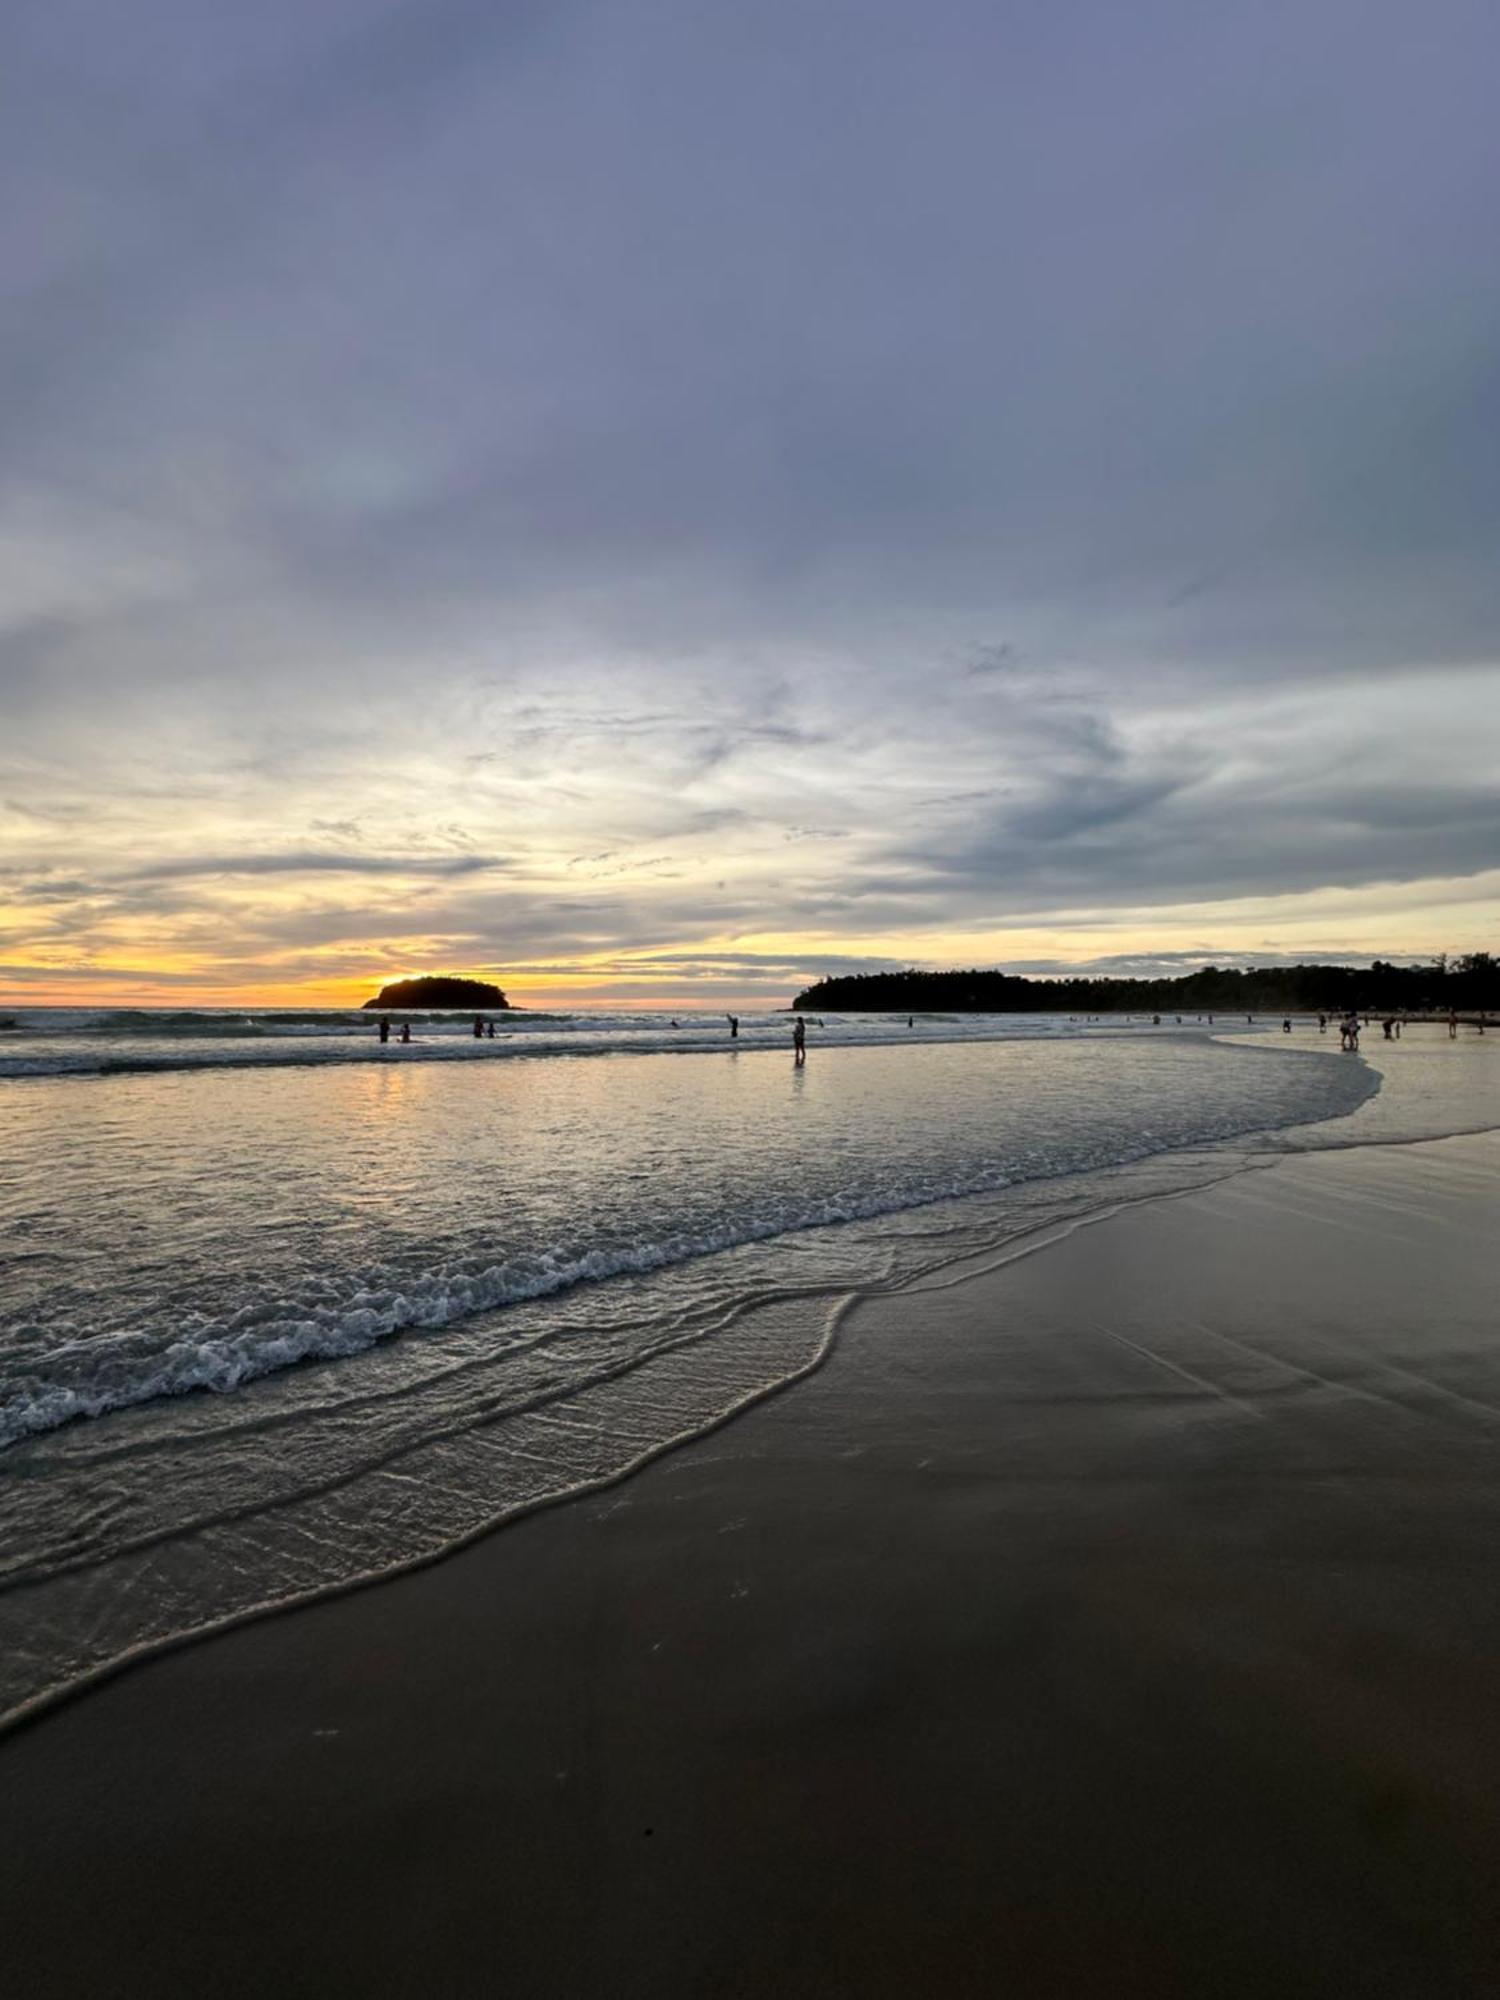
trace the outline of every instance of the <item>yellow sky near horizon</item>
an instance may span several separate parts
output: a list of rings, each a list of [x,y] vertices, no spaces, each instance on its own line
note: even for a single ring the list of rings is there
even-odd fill
[[[1114,687],[1081,670],[1034,686],[957,666],[920,684],[867,678],[864,709],[848,709],[848,673],[811,675],[771,698],[729,682],[675,708],[648,678],[542,695],[468,680],[403,706],[375,693],[325,727],[182,705],[157,721],[103,711],[47,755],[0,754],[0,1004],[350,1006],[398,976],[445,971],[493,979],[522,1005],[685,1008],[781,1006],[819,976],[902,965],[1140,971],[1219,960],[1417,957],[1495,948],[1500,938],[1500,868],[1487,868],[1499,677],[1413,671],[1347,693],[1278,683],[1257,691],[1168,691],[1112,712]]]
[[[442,936],[339,940],[323,970],[319,951],[270,952],[253,968],[163,934],[155,951],[149,926],[100,938],[85,964],[64,943],[32,949],[22,974],[0,975],[0,1006],[54,1005],[359,1006],[388,981],[428,971],[489,978],[520,1006],[661,1009],[779,1006],[822,973],[892,963],[933,967],[982,965],[1022,971],[1111,970],[1165,970],[1215,960],[1420,958],[1494,948],[1500,937],[1500,869],[1481,876],[1181,904],[1148,910],[1059,912],[1048,921],[991,928],[909,927],[901,931],[820,933],[726,932],[639,950],[617,949],[508,964],[456,953]],[[0,960],[18,911],[0,903]]]

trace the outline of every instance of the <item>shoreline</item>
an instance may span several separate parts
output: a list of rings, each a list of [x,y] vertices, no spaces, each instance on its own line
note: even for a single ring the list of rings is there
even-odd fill
[[[1253,1050],[1194,1049],[1150,1064],[1173,1108],[1121,1163],[1088,1171],[1089,1146],[1052,1145],[1031,1111],[1040,1163],[1007,1122],[1003,1139],[1026,1165],[974,1204],[937,1183],[925,1201],[878,1183],[914,1178],[899,1166],[904,1131],[923,1179],[923,1127],[891,1124],[892,1169],[859,1167],[876,1184],[869,1214],[832,1181],[840,1227],[814,1212],[793,1232],[772,1214],[721,1256],[694,1258],[669,1237],[662,1257],[628,1244],[618,1291],[566,1284],[573,1266],[548,1272],[536,1297],[509,1301],[503,1323],[472,1309],[422,1340],[356,1338],[374,1353],[361,1374],[339,1361],[272,1368],[231,1396],[140,1396],[105,1425],[54,1423],[19,1441],[7,1462],[10,1530],[0,1610],[0,1706],[14,1722],[166,1648],[436,1560],[504,1521],[622,1476],[805,1372],[824,1344],[823,1314],[840,1298],[1033,1232],[1038,1223],[1227,1169],[1213,1145],[1214,1126],[1276,1118],[1278,1107],[1357,1100],[1377,1082],[1368,1066],[1315,1065],[1326,1081],[1304,1085],[1300,1063],[1272,1061],[1265,1096]],[[896,1084],[911,1098],[921,1076],[969,1077],[973,1057],[929,1050],[900,1062],[859,1050],[828,1066],[786,1130],[842,1129],[853,1085]],[[1180,1064],[1229,1094],[1236,1119],[1183,1117]],[[1112,1106],[1113,1051],[1060,1059],[1092,1066],[1105,1114],[1130,1136],[1133,1121]],[[213,1342],[183,1351],[200,1377],[217,1365]],[[566,1350],[574,1329],[595,1340],[605,1366],[580,1342],[575,1359]],[[981,1075],[1006,1071],[1009,1053],[986,1057]],[[747,1092],[751,1074],[731,1065],[724,1077]],[[500,1296],[509,1265],[482,1274]],[[775,1181],[772,1206],[800,1207]],[[114,1314],[107,1276],[97,1304]],[[444,1144],[467,1159],[471,1149],[450,1135]],[[989,1150],[989,1122],[969,1136]],[[285,1115],[297,1093],[278,1091]]]
[[[775,1299],[777,1305],[799,1302],[811,1310],[823,1306],[823,1333],[810,1357],[773,1382],[755,1387],[747,1395],[596,1478],[546,1492],[481,1522],[439,1547],[395,1561],[386,1567],[317,1586],[295,1596],[267,1601],[139,1645],[0,1713],[0,1745],[120,1676],[133,1673],[157,1660],[270,1619],[290,1616],[364,1590],[385,1586],[459,1555],[488,1538],[551,1509],[568,1507],[631,1481],[659,1461],[707,1439],[815,1375],[834,1357],[843,1323],[863,1306],[882,1298],[964,1284],[1061,1245],[1078,1232],[1138,1208],[1179,1199],[1265,1169],[1273,1160],[1240,1158],[1208,1180],[1120,1195],[1069,1218],[1048,1220],[1001,1241],[946,1257],[911,1281],[887,1288],[873,1284],[848,1290],[816,1286],[802,1295],[786,1290]],[[1107,1173],[1127,1176],[1133,1168],[1163,1164],[1177,1156],[1170,1152],[1124,1163]],[[1213,1157],[1193,1149],[1181,1149],[1186,1157]],[[890,1219],[923,1212],[904,1208]],[[308,1367],[336,1365],[310,1359]],[[656,1359],[671,1358],[670,1348]]]
[[[1330,1990],[1464,1992],[1498,1963],[1490,1896],[1500,1840],[1486,1678],[1500,1645],[1491,1567],[1500,1381],[1488,1344],[1500,1135],[1290,1153],[1214,1186],[1124,1209],[1006,1263],[859,1300],[827,1366],[609,1488],[532,1514],[423,1569],[142,1662],[0,1740],[8,1927],[30,1992],[147,1991],[203,1944],[188,1908],[246,1869],[249,1895],[202,1918],[235,1943],[231,1992],[299,1966],[309,1993],[361,1972],[376,1991],[416,1990],[419,1960],[443,1990],[535,1992],[833,1988],[1054,1991]]]
[[[172,1653],[230,1634],[263,1619],[282,1617],[401,1579],[551,1508],[572,1505],[636,1477],[659,1460],[713,1434],[823,1368],[835,1348],[842,1321],[892,1288],[889,1280],[780,1287],[745,1308],[747,1323],[799,1303],[809,1324],[797,1355],[776,1364],[785,1371],[720,1405],[717,1394],[680,1429],[596,1474],[592,1472],[515,1500],[457,1530],[439,1545],[423,1547],[287,1594],[263,1597],[179,1630],[150,1635],[13,1705],[0,1716],[0,1743],[106,1684]],[[1280,1160],[1368,1147],[1420,1145],[1432,1135],[1367,1130],[1388,1084],[1380,1066],[1367,1060],[1360,1065],[1376,1076],[1371,1094],[1351,1112],[1312,1124],[1255,1128],[1236,1137],[1142,1154],[1101,1170],[1040,1177],[1004,1191],[1004,1198],[1059,1187],[1092,1188],[1092,1205],[1072,1214],[1054,1215],[970,1247],[945,1249],[935,1264],[895,1280],[896,1295],[995,1271],[1119,1214],[1265,1170]],[[921,1215],[930,1209],[962,1211],[1001,1198],[993,1191],[907,1207],[861,1219],[861,1228]],[[1211,1037],[1225,1047],[1250,1051],[1282,1048],[1228,1028]],[[1185,1182],[1139,1186],[1139,1177],[1171,1172],[1174,1162],[1197,1173]],[[644,1382],[660,1363],[670,1367],[680,1358],[675,1342],[632,1373]],[[571,1392],[557,1405],[565,1433],[571,1426]],[[1445,1123],[1443,1137],[1491,1131],[1491,1125],[1453,1130]],[[533,1449],[555,1451],[559,1437],[543,1433]],[[1328,1053],[1314,1040],[1301,1046],[1309,1053]],[[312,1369],[341,1365],[312,1358]],[[292,1371],[266,1378],[272,1388]],[[689,1340],[685,1352],[694,1356],[698,1342]]]
[[[549,1507],[565,1505],[635,1477],[656,1460],[720,1429],[823,1367],[837,1339],[838,1325],[864,1301],[928,1278],[950,1283],[968,1272],[994,1270],[1119,1212],[1261,1168],[1276,1154],[1258,1150],[1282,1138],[1325,1129],[1319,1125],[1255,1128],[1226,1139],[1152,1150],[1099,1169],[1040,1175],[1013,1185],[845,1219],[866,1232],[865,1255],[879,1245],[868,1231],[933,1214],[965,1215],[978,1247],[950,1245],[903,1276],[775,1286],[759,1297],[745,1296],[730,1316],[743,1329],[767,1328],[756,1338],[775,1374],[724,1401],[721,1375],[727,1320],[708,1343],[697,1335],[673,1342],[624,1373],[631,1386],[647,1388],[665,1370],[656,1392],[675,1411],[696,1381],[697,1409],[678,1429],[600,1471],[580,1470],[475,1517],[437,1542],[396,1554],[372,1550],[358,1569],[335,1573],[294,1591],[255,1596],[178,1629],[144,1634],[105,1656],[75,1664],[67,1678],[14,1699],[0,1713],[0,1741],[113,1679],[174,1651],[227,1634],[263,1618],[288,1615],[442,1562],[480,1540]],[[520,1447],[524,1458],[565,1454],[576,1427],[610,1427],[608,1375],[577,1393],[567,1390],[536,1408],[544,1425]],[[1056,1189],[1084,1202],[1083,1208],[1024,1221],[1011,1204],[1046,1197]],[[0,1634],[21,1651],[27,1583],[19,1578],[10,1587],[21,1592]],[[112,1580],[116,1596],[150,1585],[150,1569]],[[333,1501],[376,1463],[330,1481],[326,1492]],[[767,1240],[768,1249],[829,1226],[817,1221]],[[1266,1047],[1257,1039],[1223,1037],[1221,1046],[1253,1053]],[[293,1380],[298,1370],[284,1368],[260,1379],[272,1390]],[[1382,1086],[1378,1071],[1369,1096],[1347,1118],[1367,1112]],[[118,1413],[149,1417],[155,1403],[145,1402]],[[316,1503],[324,1489],[310,1489],[298,1496],[305,1507]],[[790,1331],[775,1324],[791,1308],[799,1323]],[[38,1444],[71,1431],[65,1426],[36,1434]],[[310,1356],[305,1366],[315,1370],[343,1364]],[[237,1564],[238,1552],[230,1547],[217,1558]],[[90,1621],[96,1616],[89,1598],[83,1607]]]

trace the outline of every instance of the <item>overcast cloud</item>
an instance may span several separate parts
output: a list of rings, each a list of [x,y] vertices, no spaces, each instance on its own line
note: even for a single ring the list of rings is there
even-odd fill
[[[516,3],[48,1],[10,10],[0,106],[0,990],[318,989],[410,965],[527,969],[537,990],[780,996],[813,971],[921,959],[1023,964],[1494,946],[1500,926],[1500,257],[1494,5],[1322,0],[1226,7],[1108,0]]]

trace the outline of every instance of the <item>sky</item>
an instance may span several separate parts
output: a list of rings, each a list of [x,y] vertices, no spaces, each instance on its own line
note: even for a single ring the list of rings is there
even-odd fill
[[[1500,208],[1500,14],[1492,2],[1104,0],[546,0],[132,0],[12,0],[0,94],[0,1001],[345,1004],[410,971],[475,972],[530,1005],[777,1006],[815,975],[909,964],[1136,970],[1302,958],[1418,957],[1500,947]]]

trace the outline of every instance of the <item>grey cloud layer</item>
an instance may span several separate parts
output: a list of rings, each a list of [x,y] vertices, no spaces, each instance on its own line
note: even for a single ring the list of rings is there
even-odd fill
[[[235,915],[263,939],[332,944],[366,920],[501,955],[677,945],[730,929],[851,932],[1476,872],[1499,852],[1500,261],[1492,254],[1500,149],[1491,100],[1500,16],[1465,0],[1281,0],[1240,10],[1169,0],[799,6],[355,4],[175,7],[52,0],[12,18],[0,121],[0,797],[11,897],[84,934],[103,908],[211,921],[213,877],[281,879],[299,899]],[[414,885],[383,908],[301,891],[340,874]],[[229,803],[236,819],[181,853],[173,820]],[[571,876],[551,895],[525,878],[543,832],[546,864]],[[121,802],[115,833],[94,830],[101,787]]]

